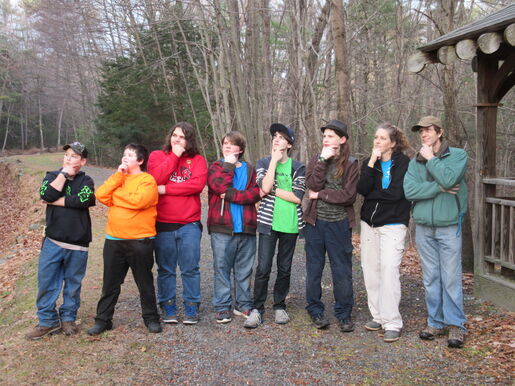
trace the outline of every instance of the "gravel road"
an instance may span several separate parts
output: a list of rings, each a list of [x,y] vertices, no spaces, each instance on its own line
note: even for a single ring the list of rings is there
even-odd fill
[[[234,317],[230,324],[216,325],[211,304],[213,290],[211,249],[208,235],[204,228],[202,243],[201,276],[203,302],[200,311],[201,322],[196,326],[166,325],[162,334],[147,334],[142,326],[138,296],[132,279],[129,275],[118,304],[114,320],[114,329],[107,338],[102,338],[95,350],[100,355],[118,351],[117,344],[139,348],[146,353],[145,366],[131,367],[129,354],[126,359],[128,372],[109,382],[128,384],[136,383],[161,384],[172,382],[200,384],[285,384],[386,383],[390,384],[409,383],[439,383],[468,384],[492,381],[474,372],[472,361],[456,361],[447,349],[445,337],[425,343],[418,338],[418,330],[425,325],[425,309],[421,278],[405,275],[401,276],[402,288],[401,311],[405,325],[401,339],[394,343],[384,343],[377,333],[366,331],[363,326],[369,319],[362,273],[358,257],[354,255],[354,276],[355,306],[353,314],[356,328],[352,333],[341,333],[334,318],[329,329],[320,332],[313,327],[304,309],[305,257],[303,240],[299,240],[293,262],[291,288],[286,307],[293,321],[286,325],[275,325],[269,296],[264,324],[251,332],[242,327],[242,317]],[[330,316],[332,308],[332,293],[329,266],[326,266],[323,282],[326,311]],[[111,169],[91,167],[85,169],[94,179],[97,186],[112,173]],[[468,293],[466,299],[466,312],[471,313],[480,304]],[[180,279],[177,304],[182,304]],[[275,279],[275,268],[270,279],[270,291]],[[204,207],[203,225],[206,211]],[[89,327],[90,318],[85,327]]]

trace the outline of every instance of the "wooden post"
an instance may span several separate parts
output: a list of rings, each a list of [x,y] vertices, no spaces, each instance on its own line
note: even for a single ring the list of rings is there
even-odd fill
[[[495,197],[495,185],[491,184],[487,185],[483,183],[482,179],[488,177],[495,177],[496,173],[495,164],[495,151],[497,107],[495,106],[496,100],[490,100],[490,80],[493,79],[498,69],[498,60],[479,52],[478,57],[477,88],[477,119],[476,123],[477,131],[475,176],[476,174],[475,189],[475,220],[476,234],[478,235],[477,246],[475,249],[475,268],[474,270],[476,274],[483,274],[493,269],[493,265],[484,261],[486,238],[492,236],[485,233],[488,223],[492,222],[491,213],[486,212],[485,197]]]

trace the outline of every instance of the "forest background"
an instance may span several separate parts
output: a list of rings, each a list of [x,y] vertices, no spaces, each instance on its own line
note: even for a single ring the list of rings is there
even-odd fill
[[[305,162],[320,146],[321,134],[318,128],[326,121],[337,118],[349,123],[353,153],[359,160],[370,154],[372,137],[379,122],[388,121],[406,130],[413,146],[418,149],[419,139],[409,129],[421,116],[429,114],[442,116],[446,136],[452,145],[466,148],[470,157],[468,183],[474,184],[476,95],[475,75],[469,62],[461,61],[447,66],[430,65],[417,75],[407,71],[407,59],[422,45],[448,32],[510,4],[510,0],[194,0],[0,0],[0,151],[58,148],[74,139],[85,143],[90,150],[90,161],[100,165],[116,165],[124,146],[131,142],[143,143],[152,150],[161,147],[168,130],[177,121],[190,121],[196,128],[202,153],[210,162],[220,157],[220,139],[228,130],[241,130],[248,139],[247,160],[253,162],[269,152],[269,127],[272,122],[281,122],[293,128],[298,137],[293,156]],[[515,94],[512,89],[499,109],[497,137],[497,176],[514,176]]]
[[[299,139],[294,155],[304,161],[320,146],[319,127],[327,120],[337,118],[350,123],[353,152],[361,158],[369,153],[373,134],[378,123],[387,120],[407,130],[421,115],[432,114],[443,117],[447,136],[454,145],[465,147],[474,161],[475,127],[475,76],[468,62],[445,66],[432,65],[417,75],[407,72],[407,59],[420,46],[447,32],[501,8],[512,1],[468,0],[370,0],[364,1],[348,0],[190,0],[186,1],[156,0],[0,0],[0,149],[57,148],[75,139],[88,144],[95,164],[112,164],[117,162],[122,148],[129,142],[140,142],[152,149],[160,147],[169,128],[177,121],[191,121],[197,129],[203,154],[211,162],[220,156],[219,140],[225,132],[234,129],[243,131],[249,140],[248,159],[253,162],[269,151],[268,128],[272,122],[282,122],[295,130]],[[512,93],[507,96],[499,115],[498,161],[500,169],[510,174],[513,167],[514,98]],[[413,146],[418,146],[418,138],[409,133]]]

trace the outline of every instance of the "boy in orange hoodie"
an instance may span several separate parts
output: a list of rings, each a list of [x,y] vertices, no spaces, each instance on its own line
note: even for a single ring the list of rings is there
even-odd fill
[[[150,333],[158,333],[162,332],[156,301],[152,270],[154,261],[153,256],[154,239],[156,234],[155,224],[157,213],[158,192],[156,183],[153,177],[145,171],[148,158],[148,150],[142,145],[130,144],[125,148],[121,163],[117,170],[96,192],[97,199],[109,208],[106,230],[106,239],[103,252],[104,266],[102,295],[98,303],[94,326],[88,330],[88,335],[97,335],[112,328],[112,318],[122,285],[130,266],[139,291],[143,318]]]

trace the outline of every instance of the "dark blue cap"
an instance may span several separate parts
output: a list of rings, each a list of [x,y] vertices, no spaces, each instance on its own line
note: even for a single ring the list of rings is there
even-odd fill
[[[295,140],[295,136],[294,131],[290,128],[282,124],[278,123],[273,123],[270,127],[270,132],[272,136],[277,132],[279,132],[283,133],[290,144],[294,144]]]

